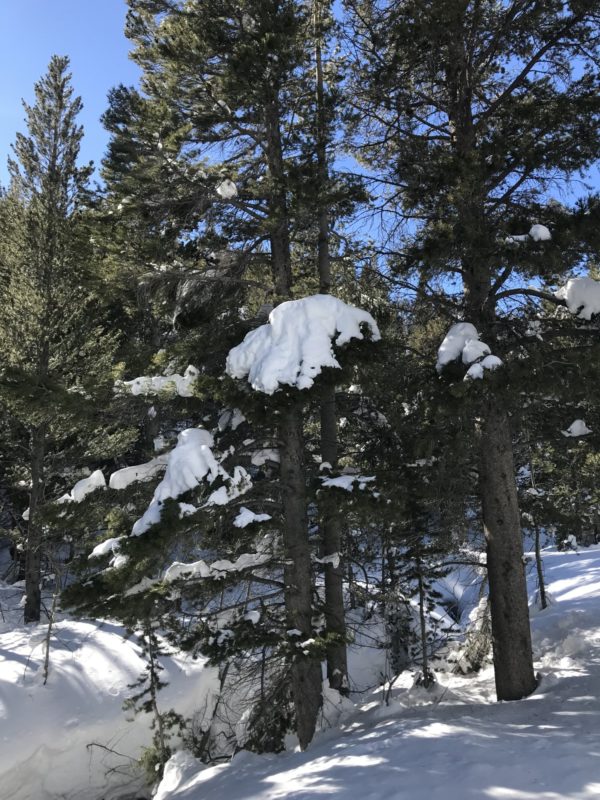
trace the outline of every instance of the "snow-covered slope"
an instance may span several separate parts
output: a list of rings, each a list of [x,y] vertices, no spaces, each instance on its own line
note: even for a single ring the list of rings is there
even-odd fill
[[[533,613],[534,648],[542,683],[532,697],[517,703],[495,703],[491,668],[474,678],[442,675],[439,686],[429,695],[420,689],[398,689],[389,707],[374,702],[347,718],[341,729],[321,734],[307,752],[258,757],[242,751],[230,764],[205,769],[184,753],[176,755],[170,762],[155,800],[325,800],[486,800],[599,800],[600,792],[600,547],[573,553],[545,552],[545,570],[553,603],[546,611]]]
[[[141,796],[136,792],[144,783],[135,763],[140,756],[142,747],[150,745],[149,717],[143,713],[130,722],[122,708],[124,700],[132,694],[128,686],[138,678],[145,666],[135,640],[124,638],[124,630],[113,622],[95,623],[64,619],[56,624],[52,640],[47,684],[43,686],[44,643],[47,625],[20,627],[0,625],[0,800],[97,800]],[[162,675],[169,684],[160,699],[163,710],[174,708],[187,716],[193,707],[200,707],[211,689],[214,671],[197,662],[166,656],[162,661],[166,668]],[[0,597],[4,600],[10,589],[4,585]]]

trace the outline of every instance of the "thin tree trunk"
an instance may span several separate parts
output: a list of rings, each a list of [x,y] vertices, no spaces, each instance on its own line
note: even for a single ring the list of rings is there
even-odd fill
[[[41,594],[40,588],[41,578],[42,530],[38,520],[38,510],[43,500],[44,480],[45,430],[43,425],[31,433],[31,487],[25,561],[25,600],[24,619],[25,623],[34,622],[40,622]]]
[[[321,514],[323,553],[325,557],[331,556],[337,561],[325,563],[325,616],[328,633],[333,634],[336,640],[327,646],[327,675],[330,687],[348,695],[348,679],[346,641],[347,633],[346,629],[343,585],[344,569],[341,557],[343,524],[341,516],[334,499],[323,492],[320,510]],[[337,425],[335,395],[335,386],[327,387],[321,400],[321,458],[335,467],[337,460]]]
[[[300,400],[290,402],[287,408],[281,410],[278,427],[282,492],[285,601],[288,628],[300,631],[302,641],[313,638],[312,615],[312,573],[308,530],[306,484],[304,461],[303,418],[302,404]],[[280,109],[277,95],[275,91],[265,107],[266,149],[269,172],[274,185],[270,198],[269,209],[271,227],[270,234],[272,268],[277,296],[284,298],[290,298],[292,280],[288,214],[280,126]],[[297,734],[301,748],[305,749],[312,739],[322,701],[322,681],[320,660],[300,650],[292,658],[291,670],[292,692],[296,718]]]
[[[343,528],[341,514],[333,499],[324,494],[320,509],[323,547],[323,555],[337,557],[337,564],[325,563],[325,616],[328,633],[336,638],[327,648],[327,675],[330,687],[344,694],[348,694],[348,685],[346,639],[347,635],[345,617],[343,585],[343,565],[341,561],[342,535]],[[321,40],[322,36],[320,0],[314,0],[313,8],[315,44],[316,122],[316,148],[318,175],[318,228],[317,259],[320,293],[328,294],[331,287],[331,265],[329,247],[329,207],[323,196],[327,190],[329,181],[327,154],[327,132]],[[338,444],[335,384],[324,386],[322,393],[320,415],[322,461],[330,463],[332,470],[337,466]]]
[[[280,462],[284,519],[283,539],[285,559],[284,573],[286,613],[288,628],[300,631],[300,642],[312,637],[312,598],[311,557],[308,534],[305,488],[304,449],[302,430],[302,409],[298,402],[282,410],[279,428],[280,442]],[[293,656],[291,672],[293,697],[297,723],[297,733],[301,748],[305,749],[313,738],[322,697],[321,662],[300,648]]]
[[[540,536],[539,526],[534,522],[535,542],[535,550],[536,566],[538,582],[538,587],[540,602],[540,606],[542,610],[547,609],[547,601],[541,553]]]
[[[425,594],[423,578],[420,563],[417,566],[418,571],[417,575],[418,583],[419,605],[420,632],[422,651],[422,664],[423,686],[428,689],[433,683],[433,678],[430,672],[427,648],[427,633],[425,607]]]
[[[495,397],[491,394],[486,400],[481,434],[480,481],[484,528],[487,545],[487,562],[490,598],[495,679],[498,700],[517,700],[531,694],[537,685],[533,669],[531,641],[519,510],[515,479],[511,436],[507,414]]]

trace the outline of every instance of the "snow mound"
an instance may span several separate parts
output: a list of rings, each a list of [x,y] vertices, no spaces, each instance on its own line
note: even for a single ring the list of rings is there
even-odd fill
[[[587,435],[593,432],[586,426],[584,421],[580,419],[576,419],[569,427],[567,430],[560,432],[566,437],[577,437]]]
[[[580,319],[590,320],[593,315],[600,313],[600,282],[588,277],[569,279],[566,284],[553,294],[558,300],[564,300],[570,313],[578,315]]]
[[[0,797],[4,800],[115,800],[121,797],[144,797],[144,779],[136,764],[144,748],[151,744],[150,717],[143,712],[129,721],[122,708],[124,700],[133,694],[130,686],[143,671],[145,664],[140,647],[121,626],[111,622],[86,622],[64,619],[57,622],[51,641],[49,679],[43,684],[45,625],[12,628],[5,624],[0,630],[0,726],[2,733],[0,752]],[[160,693],[159,706],[163,711],[173,708],[183,714],[190,714],[189,698],[197,709],[218,686],[217,670],[207,667],[204,659],[196,661],[184,656],[166,656],[160,659],[166,669],[161,675],[169,685]]]
[[[271,395],[284,384],[302,389],[309,389],[324,367],[340,368],[331,345],[341,346],[352,339],[364,339],[360,326],[364,323],[370,330],[372,340],[380,340],[379,329],[373,317],[366,311],[349,305],[330,295],[315,295],[299,300],[284,302],[271,311],[268,323],[247,334],[242,343],[230,351],[227,358],[226,371],[231,377],[240,379],[247,377],[253,389]]]

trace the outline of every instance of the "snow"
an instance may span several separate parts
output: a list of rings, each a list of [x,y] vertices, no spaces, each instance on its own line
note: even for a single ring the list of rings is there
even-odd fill
[[[226,363],[226,371],[231,377],[239,379],[247,378],[253,389],[270,395],[285,385],[308,390],[325,367],[340,368],[331,345],[341,346],[354,339],[364,339],[360,326],[364,323],[370,330],[372,340],[380,340],[380,334],[376,322],[368,312],[349,305],[330,295],[315,295],[298,300],[284,302],[271,311],[268,323],[247,334],[242,343],[230,351]]]
[[[109,480],[109,488],[116,490],[123,490],[135,482],[144,482],[152,479],[159,472],[165,468],[168,461],[168,453],[157,457],[148,462],[120,469],[111,474]]]
[[[114,554],[118,552],[123,537],[114,537],[106,540],[97,545],[90,554],[89,558],[95,558],[102,557],[109,554]]]
[[[121,797],[144,797],[144,780],[135,763],[151,741],[150,718],[144,712],[129,722],[122,708],[124,700],[132,695],[130,687],[144,669],[145,663],[136,639],[126,638],[126,630],[113,622],[88,622],[58,619],[51,641],[48,683],[43,684],[46,625],[11,627],[8,623],[0,625],[0,795],[3,800],[113,800]],[[161,660],[166,669],[161,675],[169,684],[161,693],[158,706],[163,710],[174,708],[181,713],[190,714],[190,698],[195,709],[218,687],[217,670],[208,667],[203,659],[196,661],[184,656],[165,656]]]
[[[322,486],[326,488],[339,488],[352,493],[355,484],[358,484],[359,489],[363,490],[366,488],[366,484],[375,481],[375,476],[365,476],[353,474],[345,474],[335,477],[321,477]]]
[[[129,381],[119,381],[116,385],[117,388],[124,386],[135,396],[144,395],[155,395],[167,390],[183,397],[193,397],[192,387],[197,378],[199,373],[197,369],[190,364],[186,369],[183,375],[172,373],[165,376],[141,376]]]
[[[226,179],[217,186],[216,191],[219,196],[224,199],[232,199],[236,197],[238,193],[237,187],[234,182],[229,179]]]
[[[439,681],[430,692],[414,685],[409,672],[394,692],[389,707],[382,703],[380,693],[358,710],[341,712],[339,728],[321,733],[307,751],[261,756],[241,752],[228,764],[207,767],[182,754],[175,755],[155,796],[160,800],[203,800],[208,797],[232,800],[317,800],[321,798],[380,800],[596,800],[600,795],[597,763],[600,744],[597,721],[600,710],[597,688],[600,676],[600,547],[578,553],[549,550],[544,552],[548,589],[556,602],[543,612],[533,610],[533,637],[536,668],[543,674],[540,686],[530,698],[514,703],[494,703],[493,673],[489,667],[474,676],[438,672]]]
[[[552,237],[550,232],[548,228],[541,224],[533,224],[529,232],[529,237],[535,242],[546,241],[550,241]]]
[[[229,478],[228,485],[222,486],[211,494],[206,504],[207,506],[216,505],[226,505],[231,501],[244,494],[251,488],[252,484],[251,478],[245,469],[240,466],[234,466],[233,476]]]
[[[176,447],[169,453],[165,475],[155,490],[153,498],[146,512],[133,526],[132,535],[137,536],[143,534],[153,525],[160,521],[162,505],[166,499],[174,499],[185,492],[198,486],[205,477],[210,483],[220,475],[227,475],[216,460],[211,450],[214,438],[206,430],[198,428],[190,428],[179,433]]]
[[[560,300],[564,300],[569,311],[573,314],[577,314],[579,318],[587,320],[591,319],[593,315],[600,313],[600,282],[588,277],[582,277],[569,279],[566,284],[554,293],[555,297]]]
[[[93,472],[87,477],[80,480],[74,485],[70,493],[67,493],[58,498],[55,502],[59,504],[75,502],[79,503],[83,501],[85,497],[99,488],[106,488],[106,481],[102,471],[98,469]],[[22,518],[28,522],[31,510],[28,507],[22,514]]]
[[[479,339],[479,334],[473,324],[467,322],[463,322],[452,325],[439,348],[436,369],[439,374],[446,365],[461,358],[463,364],[470,366],[465,375],[464,380],[483,379],[485,369],[494,370],[503,365],[501,359],[491,353],[490,347]]]
[[[263,448],[253,452],[251,459],[251,463],[256,466],[263,466],[268,460],[278,464],[280,460],[279,450],[275,448]]]
[[[255,513],[246,507],[242,506],[233,523],[235,527],[243,528],[252,523],[267,521],[273,518],[269,515],[264,513],[258,514]]]
[[[187,580],[197,578],[203,579],[224,577],[225,573],[236,572],[263,565],[272,559],[270,554],[256,553],[244,553],[237,558],[235,562],[226,559],[222,559],[209,564],[203,560],[189,563],[175,562],[167,568],[162,580],[168,584],[181,579]]]
[[[537,223],[532,225],[528,233],[526,234],[514,235],[508,236],[506,241],[509,243],[518,242],[526,242],[531,240],[535,242],[550,241],[552,237],[548,228],[542,224]]]
[[[587,435],[593,432],[587,427],[584,421],[580,419],[576,419],[569,427],[567,430],[561,432],[564,436],[569,437],[575,437]]]
[[[336,570],[339,566],[341,557],[339,551],[320,558],[315,557],[314,560],[317,563],[323,564],[325,565],[330,564]]]

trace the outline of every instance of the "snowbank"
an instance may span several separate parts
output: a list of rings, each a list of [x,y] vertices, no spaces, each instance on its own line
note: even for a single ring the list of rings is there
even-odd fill
[[[380,340],[380,334],[376,322],[368,312],[349,305],[330,295],[314,295],[300,300],[284,302],[271,311],[268,323],[247,334],[242,343],[230,351],[226,363],[226,371],[231,377],[241,379],[247,377],[253,389],[271,395],[284,384],[306,390],[312,386],[315,379],[325,367],[340,368],[331,345],[342,346],[352,339],[364,339],[360,326],[364,324],[370,329],[372,340]]]
[[[406,680],[400,681],[389,708],[380,702],[368,702],[362,710],[342,719],[341,728],[322,733],[307,751],[259,757],[242,751],[228,764],[205,768],[184,755],[174,756],[156,796],[160,800],[204,800],[211,797],[232,800],[314,800],[318,798],[396,800],[597,800],[600,794],[597,763],[600,665],[600,547],[576,553],[544,552],[548,590],[556,602],[545,611],[533,613],[533,641],[537,667],[542,673],[541,685],[530,698],[514,703],[494,703],[493,674],[489,668],[472,677],[438,672],[439,682],[431,693]],[[533,595],[536,585],[532,572],[529,587]]]
[[[126,639],[124,629],[114,623],[79,622],[65,619],[57,623],[51,644],[49,681],[43,686],[44,625],[12,628],[4,624],[0,630],[0,797],[4,800],[113,800],[126,796],[143,797],[143,779],[135,764],[143,748],[151,743],[150,718],[144,713],[128,722],[121,706],[131,694],[129,687],[145,668],[140,649],[132,639]],[[161,674],[170,685],[161,692],[159,703],[162,710],[174,709],[188,716],[219,686],[215,669],[205,667],[205,662],[177,656],[162,659],[166,670]]]

